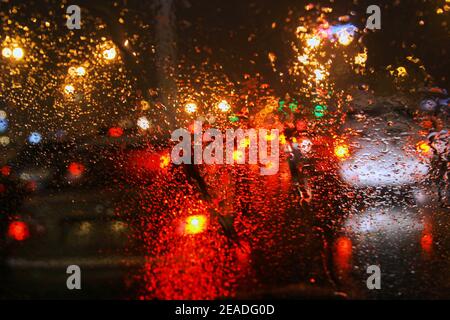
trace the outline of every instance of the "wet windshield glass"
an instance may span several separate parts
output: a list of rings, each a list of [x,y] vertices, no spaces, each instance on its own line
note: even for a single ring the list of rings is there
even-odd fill
[[[450,249],[449,226],[449,74],[448,44],[450,4],[446,1],[398,1],[378,7],[367,1],[266,1],[120,0],[109,3],[79,0],[75,6],[61,1],[0,1],[0,294],[0,298],[96,298],[146,299],[293,298],[449,298],[447,275]],[[82,270],[83,290],[77,290],[77,270]]]

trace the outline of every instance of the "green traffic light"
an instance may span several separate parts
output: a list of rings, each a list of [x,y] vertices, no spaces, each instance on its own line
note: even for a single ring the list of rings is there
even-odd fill
[[[238,121],[239,121],[239,117],[235,115],[231,115],[233,116],[229,116],[229,118],[230,122],[234,123]]]
[[[318,118],[320,118],[324,116],[325,115],[326,107],[327,106],[317,105],[316,105],[314,109],[314,115]]]

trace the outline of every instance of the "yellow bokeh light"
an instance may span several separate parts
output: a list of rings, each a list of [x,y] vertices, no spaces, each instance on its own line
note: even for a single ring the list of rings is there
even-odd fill
[[[160,158],[160,168],[165,168],[169,166],[171,158],[170,159],[170,155],[166,154],[167,155],[162,155]]]
[[[5,146],[7,146],[10,142],[10,138],[7,136],[4,136],[0,137],[0,145]]]
[[[70,84],[66,85],[64,88],[64,92],[67,94],[73,94],[75,90],[74,86]]]
[[[417,150],[422,153],[429,153],[431,149],[431,148],[427,142],[423,141],[422,141],[417,144]]]
[[[104,59],[108,60],[112,60],[116,58],[117,53],[115,48],[109,48],[111,49],[107,49],[103,51],[103,55]]]
[[[236,151],[233,151],[233,160],[236,161],[242,161],[244,159],[244,155],[242,151],[238,150],[234,150]]]
[[[86,75],[86,70],[83,66],[75,67],[73,67],[73,66],[69,68],[68,72],[70,76],[81,76],[79,77]]]
[[[145,111],[149,109],[150,108],[150,104],[146,101],[145,100],[141,100],[140,102],[141,110]]]
[[[334,152],[335,155],[342,160],[347,158],[350,154],[349,148],[347,145],[343,144],[335,147]]]
[[[243,138],[245,139],[241,139],[239,143],[240,147],[242,147],[247,148],[250,144],[250,138],[248,137]]]
[[[266,137],[266,141],[270,141],[274,140],[275,136],[275,135],[270,134],[272,133],[267,133],[265,139]]]
[[[185,233],[193,235],[193,234],[197,234],[202,232],[206,230],[207,223],[207,219],[206,216],[202,215],[192,215],[194,216],[187,217],[186,222],[185,229]]]
[[[400,77],[404,77],[408,75],[406,69],[403,67],[401,66],[396,69],[397,71],[398,76]]]
[[[269,161],[265,166],[266,169],[272,169],[274,166],[273,162]]]
[[[355,57],[354,62],[355,60],[355,64],[362,65],[364,65],[367,60],[367,53],[365,52],[361,52],[363,53],[358,53]]]

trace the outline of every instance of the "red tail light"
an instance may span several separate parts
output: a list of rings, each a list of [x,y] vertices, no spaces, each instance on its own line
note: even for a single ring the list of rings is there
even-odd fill
[[[9,176],[11,172],[11,168],[8,166],[3,166],[0,170],[1,174],[4,176]]]
[[[74,162],[73,162],[69,164],[68,169],[69,173],[74,177],[78,177],[82,175],[85,169],[84,165],[80,163]]]
[[[123,129],[119,127],[113,127],[108,130],[108,133],[111,138],[112,137],[117,138],[122,136],[123,134]]]
[[[15,221],[10,223],[7,233],[9,237],[17,241],[22,241],[28,239],[30,235],[28,226],[25,222],[19,221]]]

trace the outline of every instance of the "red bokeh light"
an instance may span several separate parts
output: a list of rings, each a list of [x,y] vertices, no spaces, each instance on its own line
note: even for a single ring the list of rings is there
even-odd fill
[[[336,243],[337,250],[340,255],[345,256],[350,256],[352,252],[352,243],[350,239],[346,237],[339,237]]]
[[[8,166],[3,166],[1,169],[1,174],[4,176],[9,176],[11,172],[11,168]]]
[[[30,192],[32,192],[36,191],[37,187],[38,187],[37,182],[32,180],[33,181],[28,181],[26,185],[25,186],[26,190]]]
[[[420,239],[420,244],[422,249],[424,253],[429,254],[432,252],[434,239],[433,238],[432,225],[430,221],[426,220],[424,224],[424,228]]]
[[[150,150],[133,150],[127,154],[128,161],[128,167],[134,171],[140,171],[142,170],[147,172],[150,171],[159,171],[162,161],[160,155]]]
[[[433,237],[431,233],[424,233],[421,238],[421,239],[420,243],[423,250],[423,251],[427,252],[431,252],[432,247],[433,243]]]
[[[111,127],[108,131],[108,135],[111,137],[117,138],[122,136],[123,134],[123,129],[119,127]]]
[[[73,162],[69,164],[68,169],[69,172],[72,176],[77,177],[81,176],[83,173],[85,169],[84,165],[80,163],[76,162]]]
[[[8,236],[13,239],[18,241],[22,241],[27,239],[30,236],[29,229],[26,223],[21,221],[17,221],[10,223],[8,230]]]
[[[338,269],[345,272],[345,271],[349,270],[351,265],[352,249],[352,241],[348,237],[342,236],[337,239],[335,243],[334,254],[334,261]]]

